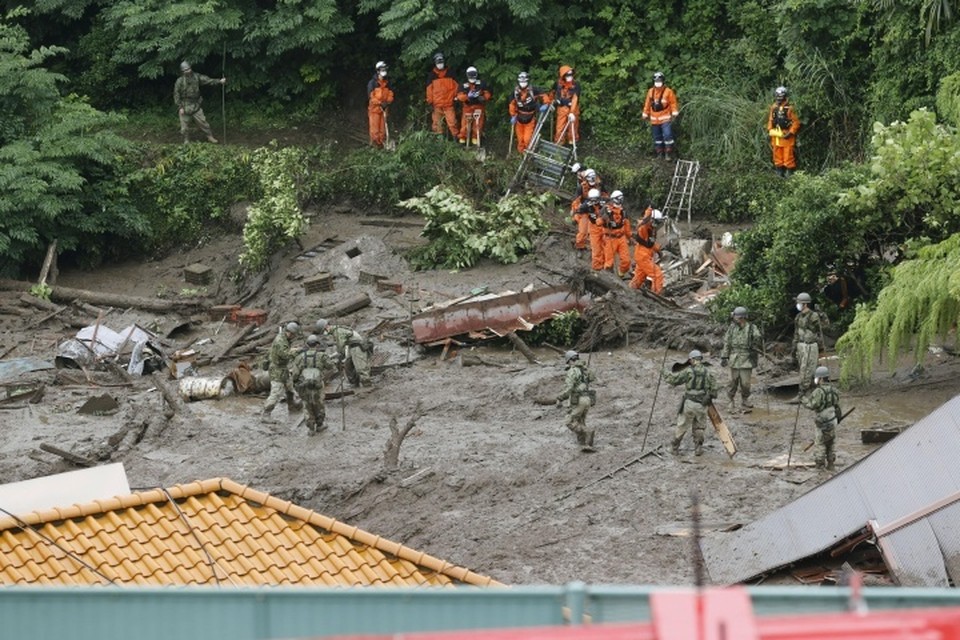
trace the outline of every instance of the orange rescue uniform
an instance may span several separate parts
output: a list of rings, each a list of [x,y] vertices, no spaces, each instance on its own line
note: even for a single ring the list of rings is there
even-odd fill
[[[583,171],[577,174],[578,182],[578,187],[575,198],[571,203],[571,213],[573,221],[577,224],[577,231],[574,243],[575,249],[580,250],[586,250],[588,238],[590,234],[590,220],[588,215],[579,211],[581,205],[585,200],[590,189],[597,189],[601,194],[601,198],[606,198],[607,194],[603,192],[600,178],[598,175],[594,185],[590,185],[583,177]]]
[[[658,295],[662,292],[664,284],[663,272],[659,265],[655,263],[654,257],[661,249],[656,240],[656,229],[653,223],[652,208],[648,207],[643,218],[639,223],[636,232],[636,244],[634,253],[635,269],[634,274],[629,286],[635,289],[641,289],[649,276],[652,282],[651,290]]]
[[[432,130],[438,134],[443,134],[443,121],[455,139],[459,136],[459,131],[457,123],[456,112],[454,105],[459,87],[458,81],[450,75],[448,69],[438,69],[434,67],[427,76],[425,101],[432,107]]]
[[[606,205],[607,213],[604,220],[605,226],[604,249],[604,269],[614,271],[615,257],[619,257],[619,262],[617,273],[622,279],[630,270],[629,241],[631,224],[621,205],[611,202]]]
[[[795,151],[796,135],[800,128],[799,116],[794,107],[786,99],[780,104],[774,103],[769,110],[767,127],[771,142],[773,161],[774,166],[779,169],[795,170],[796,166]]]
[[[368,102],[368,121],[370,142],[373,147],[383,148],[386,137],[386,127],[387,109],[394,99],[394,94],[389,85],[389,79],[375,75],[367,84]]]
[[[471,143],[479,146],[481,141],[481,133],[484,128],[486,104],[492,96],[484,81],[478,78],[475,82],[468,81],[462,84],[456,96],[458,101],[462,103],[462,117],[459,135],[459,140],[462,144],[467,141],[468,129],[471,134]]]
[[[508,105],[508,109],[511,116],[516,118],[514,129],[517,141],[517,151],[522,154],[530,144],[537,122],[536,118],[539,108],[539,103],[549,100],[542,90],[529,84],[526,88],[516,86],[511,99]]]
[[[579,139],[580,109],[579,101],[580,93],[580,85],[574,80],[569,82],[564,79],[565,75],[573,72],[573,68],[567,65],[559,67],[558,79],[554,86],[552,98],[556,105],[555,143],[562,144],[567,142],[576,143]],[[574,121],[567,126],[570,113],[574,115]]]

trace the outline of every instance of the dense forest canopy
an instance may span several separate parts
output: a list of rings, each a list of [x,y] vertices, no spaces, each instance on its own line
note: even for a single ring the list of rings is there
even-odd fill
[[[755,223],[739,240],[741,259],[732,286],[714,303],[718,316],[735,304],[747,304],[770,326],[785,325],[790,294],[823,286],[828,273],[854,273],[867,292],[865,307],[829,309],[837,326],[857,329],[841,344],[865,373],[885,326],[897,326],[896,348],[909,343],[912,332],[923,331],[920,345],[950,330],[960,298],[951,272],[935,256],[953,256],[960,227],[960,72],[960,36],[954,0],[674,0],[669,2],[498,0],[443,2],[432,0],[36,0],[32,3],[0,0],[0,96],[6,115],[0,131],[0,272],[15,273],[36,262],[51,240],[82,263],[91,265],[121,249],[151,253],[202,240],[235,201],[252,201],[244,264],[263,268],[274,250],[302,230],[301,206],[335,196],[399,212],[399,203],[441,184],[475,200],[462,211],[478,211],[504,191],[513,168],[504,162],[466,163],[459,150],[422,133],[424,82],[433,52],[442,50],[456,75],[475,65],[493,89],[491,128],[506,131],[506,103],[518,71],[529,71],[535,84],[549,88],[560,65],[573,65],[582,88],[583,155],[624,192],[651,202],[663,197],[664,170],[648,160],[649,132],[639,117],[653,71],[663,71],[680,100],[679,153],[704,165],[695,203],[698,216]],[[172,115],[172,84],[184,58],[204,75],[229,77],[225,95],[236,108],[283,124],[328,112],[365,110],[365,87],[377,60],[387,60],[398,99],[391,112],[407,141],[394,155],[358,150],[346,155],[326,146],[295,151],[135,143],[117,128]],[[786,182],[772,176],[765,122],[774,87],[786,85],[803,123],[798,142],[801,171]],[[905,314],[887,296],[877,308],[872,302],[886,287],[924,280],[925,269],[951,286],[926,291]],[[936,309],[936,321],[922,325],[923,309]]]

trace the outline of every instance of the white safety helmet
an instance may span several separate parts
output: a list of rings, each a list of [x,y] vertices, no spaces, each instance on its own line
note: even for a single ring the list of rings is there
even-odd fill
[[[522,88],[526,88],[529,83],[529,74],[524,71],[519,73],[517,79],[518,85]]]
[[[382,76],[386,76],[388,68],[386,63],[383,61],[378,61],[375,66],[375,71]]]
[[[587,168],[584,173],[584,178],[588,184],[593,185],[597,182],[597,174],[595,170]]]
[[[658,221],[662,220],[664,217],[664,215],[662,211],[658,209],[653,209],[651,213],[653,220]]]
[[[610,195],[610,200],[618,205],[622,205],[623,201],[623,193],[619,190],[614,190]]]
[[[598,200],[601,195],[599,189],[593,188],[588,191],[587,198],[589,200]]]
[[[466,76],[469,80],[473,81],[477,79],[478,75],[478,71],[475,67],[471,66],[466,69]]]

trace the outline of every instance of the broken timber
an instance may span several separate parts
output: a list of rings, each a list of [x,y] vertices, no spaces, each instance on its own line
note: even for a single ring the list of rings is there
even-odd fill
[[[249,324],[238,330],[233,336],[224,346],[217,355],[213,356],[212,361],[214,364],[218,362],[228,354],[232,349],[255,329],[257,325],[253,324]]]
[[[368,294],[364,293],[359,293],[336,304],[325,306],[318,310],[318,316],[321,318],[326,318],[343,316],[370,305],[371,300]]]
[[[526,358],[530,363],[539,364],[533,352],[525,342],[514,332],[506,333],[506,336],[510,341]]]
[[[707,405],[707,413],[710,420],[714,427],[717,434],[727,453],[732,458],[737,452],[737,447],[728,428],[714,405],[711,403]]]
[[[203,299],[181,300],[164,300],[92,291],[58,286],[51,288],[50,299],[66,303],[71,303],[77,299],[90,304],[109,307],[126,308],[135,308],[149,311],[162,312],[169,312],[179,310],[193,310],[207,305]],[[28,291],[32,285],[28,282],[5,279],[0,279],[0,290],[13,291]]]
[[[556,501],[560,501],[569,497],[578,491],[584,490],[612,477],[616,474],[632,466],[649,456],[654,455],[660,458],[660,449],[662,449],[662,445],[658,445],[657,447],[646,452],[630,460],[600,477],[582,486],[577,487],[557,498]]]
[[[40,443],[40,449],[44,451],[58,456],[74,464],[86,467],[92,467],[97,465],[97,461],[64,450],[52,445],[45,443]]]

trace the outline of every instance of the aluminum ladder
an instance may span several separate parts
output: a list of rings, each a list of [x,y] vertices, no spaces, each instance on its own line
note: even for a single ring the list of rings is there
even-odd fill
[[[691,208],[693,195],[700,167],[699,161],[677,160],[671,186],[667,198],[662,210],[666,217],[679,219],[685,211],[689,228],[691,224]]]

